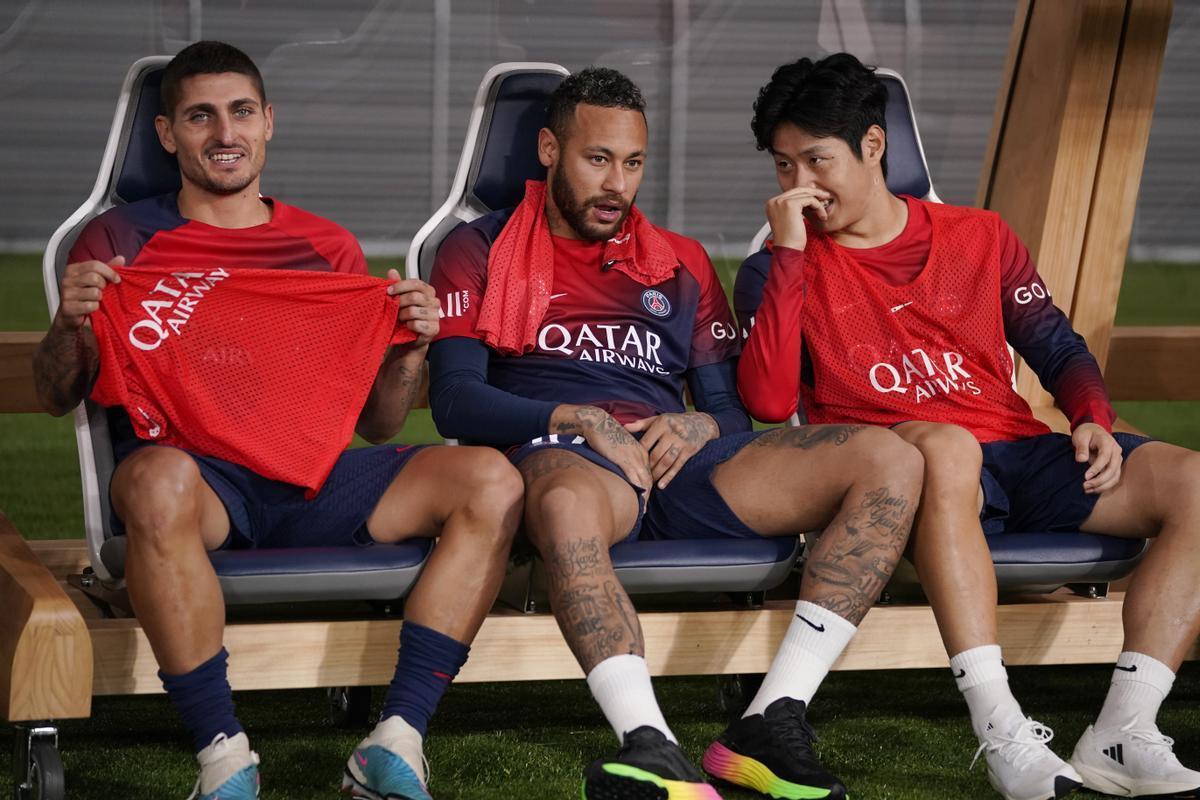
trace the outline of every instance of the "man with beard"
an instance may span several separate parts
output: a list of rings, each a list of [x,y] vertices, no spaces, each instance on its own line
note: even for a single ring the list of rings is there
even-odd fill
[[[360,797],[428,800],[421,742],[434,707],[465,660],[472,640],[497,593],[519,517],[522,487],[518,472],[496,452],[483,448],[378,446],[345,451],[314,498],[306,501],[304,488],[268,479],[237,463],[139,440],[120,406],[107,410],[117,464],[109,487],[116,528],[128,535],[126,577],[131,603],[155,654],[165,690],[188,728],[201,768],[193,798],[247,800],[258,796],[258,759],[235,715],[222,640],[225,612],[221,589],[206,552],[228,547],[357,546],[439,535],[440,541],[406,603],[399,659],[379,724],[349,758],[342,784]],[[60,290],[61,303],[33,365],[40,399],[49,412],[61,416],[91,394],[102,371],[118,367],[101,362],[91,321],[109,284],[120,283],[124,265],[279,269],[366,274],[367,264],[352,234],[326,220],[258,193],[273,121],[259,71],[244,53],[226,44],[201,41],[182,50],[166,67],[162,81],[162,114],[155,119],[160,142],[179,161],[181,191],[113,208],[87,225],[70,253]],[[401,279],[393,269],[386,291],[398,299],[400,323],[417,336],[410,344],[393,346],[383,360],[357,422],[358,433],[379,444],[400,430],[415,396],[428,343],[438,329],[436,300],[428,284]],[[281,414],[310,402],[311,398],[281,398]],[[231,405],[249,388],[232,381],[227,388]],[[329,387],[312,381],[317,404]]]
[[[825,529],[810,549],[796,613],[774,663],[748,713],[707,750],[704,768],[721,778],[735,775],[752,760],[770,765],[757,786],[778,796],[843,798],[846,790],[815,758],[805,708],[892,572],[907,539],[923,467],[915,449],[887,430],[853,426],[810,426],[753,433],[734,386],[737,336],[723,291],[704,249],[697,242],[653,225],[633,206],[646,161],[647,129],[642,95],[628,78],[610,69],[590,68],[567,78],[551,97],[537,146],[548,184],[530,181],[519,207],[490,214],[451,233],[440,247],[432,278],[445,314],[439,339],[431,346],[431,406],[440,431],[448,437],[506,447],[526,480],[525,530],[547,564],[551,607],[593,694],[621,742],[617,755],[594,762],[584,775],[584,798],[712,798],[718,796],[683,755],[654,698],[638,618],[612,570],[609,547],[632,537],[775,537]],[[685,378],[698,410],[689,412],[682,402]]]

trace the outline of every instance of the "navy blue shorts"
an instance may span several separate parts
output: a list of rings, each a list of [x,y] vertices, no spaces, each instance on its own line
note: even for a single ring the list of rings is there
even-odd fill
[[[311,500],[305,500],[305,488],[265,478],[245,467],[220,459],[188,453],[194,459],[203,477],[224,505],[231,524],[230,535],[221,549],[274,548],[367,545],[374,543],[365,524],[383,494],[406,463],[425,446],[380,445],[347,450],[339,458],[319,493]],[[112,530],[118,536],[125,531],[114,510]]]
[[[1076,462],[1074,447],[1069,436],[1059,433],[1050,433],[1010,442],[1000,441],[982,444],[983,462],[981,485],[985,496],[980,518],[985,533],[991,534],[1003,532],[1077,531],[1091,513],[1099,496],[1085,493],[1083,489],[1084,476],[1090,464]],[[1151,440],[1141,436],[1123,433],[1113,433],[1125,459],[1140,445]]]
[[[687,462],[665,490],[654,489],[647,504],[642,490],[630,484],[637,494],[639,503],[638,518],[624,540],[652,539],[755,538],[759,536],[736,516],[710,482],[712,473],[717,466],[730,458],[765,431],[753,431],[720,437],[709,442]],[[553,448],[568,450],[625,479],[624,473],[619,466],[592,450],[582,436],[546,435],[509,451],[509,459],[515,465],[539,450]]]

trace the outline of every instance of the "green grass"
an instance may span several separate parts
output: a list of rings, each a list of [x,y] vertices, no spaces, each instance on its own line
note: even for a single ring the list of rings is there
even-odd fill
[[[992,797],[982,765],[967,771],[974,748],[961,699],[943,670],[832,674],[824,684],[813,714],[826,764],[848,782],[856,800],[956,800]],[[433,789],[439,800],[577,798],[580,772],[590,760],[613,749],[614,739],[580,680],[526,684],[463,685],[452,688],[435,719],[427,754],[433,767]],[[62,748],[71,800],[184,798],[191,789],[196,771],[176,716],[162,696],[96,699],[91,719],[63,722]],[[324,696],[315,690],[239,693],[239,712],[263,758],[264,800],[334,797],[342,763],[363,731],[337,731],[324,722]],[[37,415],[0,415],[0,506],[29,538],[79,537],[82,530],[81,498],[71,420]],[[1013,685],[1029,712],[1057,730],[1056,749],[1065,756],[1100,704],[1110,673],[1107,667],[1010,669]],[[1128,268],[1117,317],[1119,324],[1200,324],[1200,270],[1195,266],[1143,264]],[[669,678],[655,681],[662,707],[689,754],[694,759],[723,726],[713,678]],[[0,330],[40,330],[47,324],[37,257],[0,255]],[[1160,720],[1187,764],[1200,761],[1200,664],[1186,664]],[[1200,449],[1200,403],[1119,403],[1118,412],[1135,425],[1168,440]],[[399,440],[438,441],[427,410],[415,410]],[[737,263],[722,261],[716,266],[728,290]],[[0,725],[0,753],[11,750],[11,729]],[[398,259],[371,259],[372,273],[381,274]],[[0,770],[0,798],[12,794],[7,770]],[[758,795],[728,790],[727,800],[744,800]]]

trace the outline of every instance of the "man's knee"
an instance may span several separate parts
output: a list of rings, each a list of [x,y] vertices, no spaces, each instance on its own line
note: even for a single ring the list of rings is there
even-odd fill
[[[194,459],[183,451],[169,447],[150,446],[137,451],[120,464],[114,474],[110,492],[115,510],[127,528],[128,535],[134,538],[158,537],[192,533],[199,534],[200,494],[206,484]]]
[[[519,520],[519,514],[524,494],[524,483],[518,471],[501,452],[488,448],[471,448],[469,461],[454,478],[461,482],[465,491],[464,510],[473,517],[494,520],[498,523],[493,527],[505,536],[510,537],[514,534]]]
[[[901,427],[902,435],[918,449],[924,458],[926,479],[944,483],[951,482],[977,487],[982,466],[982,449],[978,441],[971,432],[960,426],[949,424],[925,423],[914,423],[908,431]]]
[[[925,464],[925,460],[920,450],[889,429],[871,426],[859,431],[851,441],[855,467],[855,480],[867,480],[892,487],[897,491],[906,494],[919,494]]]
[[[527,488],[525,511],[525,530],[531,542],[544,555],[566,540],[579,537],[581,522],[588,521],[584,527],[594,533],[607,533],[606,529],[611,527],[611,508],[602,486],[583,471],[566,470],[559,474],[541,479]]]

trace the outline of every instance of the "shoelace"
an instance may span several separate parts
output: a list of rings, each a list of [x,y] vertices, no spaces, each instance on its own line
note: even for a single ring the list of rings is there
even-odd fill
[[[1136,719],[1120,728],[1121,732],[1125,733],[1131,738],[1145,743],[1151,747],[1147,748],[1160,760],[1174,759],[1173,749],[1174,739],[1165,735],[1156,729],[1152,728],[1135,729]]]
[[[227,734],[221,733],[215,737],[210,745],[212,748],[212,756],[211,761],[217,760],[221,757],[217,754],[229,748],[229,740]],[[199,797],[203,772],[203,765],[201,765],[201,772],[198,776],[192,792],[186,800],[195,800]],[[253,764],[257,766],[260,762],[260,758],[256,752],[250,750],[250,757]]]
[[[1012,764],[1018,771],[1022,771],[1040,756],[1043,748],[1054,736],[1053,730],[1041,723],[1027,717],[1010,736],[995,733],[987,734],[975,753],[970,766],[972,768],[984,752],[998,752],[1005,761]]]
[[[805,717],[794,707],[789,707],[787,717],[776,721],[772,728],[772,732],[791,752],[810,757],[814,754],[812,744],[818,740],[818,736]]]

